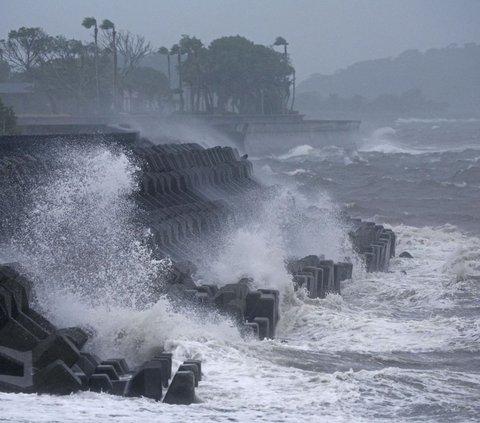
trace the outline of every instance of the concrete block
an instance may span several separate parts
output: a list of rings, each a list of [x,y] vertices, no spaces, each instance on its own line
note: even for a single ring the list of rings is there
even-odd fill
[[[241,332],[243,337],[253,337],[259,339],[259,326],[257,322],[245,322],[243,329]]]
[[[153,365],[149,366],[145,365],[145,367],[142,366],[132,377],[125,388],[125,396],[130,397],[142,396],[153,399],[157,401],[161,400],[162,396],[162,370],[160,366]]]
[[[193,364],[197,366],[198,370],[198,380],[201,381],[202,379],[202,365],[200,360],[190,359],[189,360],[185,360],[183,364]]]
[[[0,346],[0,391],[7,392],[22,392],[32,390],[33,381],[32,376],[33,372],[32,367],[32,355],[30,351],[24,352]]]
[[[270,331],[270,320],[266,317],[256,317],[252,319],[252,323],[257,323],[258,325],[258,331],[259,339],[262,340],[269,337]]]
[[[194,375],[194,386],[197,387],[200,379],[200,371],[199,366],[195,363],[185,363],[185,362],[181,365],[180,365],[177,371],[191,371]]]
[[[113,385],[110,379],[107,374],[92,374],[89,379],[89,388],[91,391],[101,393],[99,392],[111,393],[113,390]]]
[[[168,358],[154,357],[154,358],[144,363],[143,363],[141,367],[149,368],[154,367],[161,369],[161,382],[163,387],[167,388],[169,383],[169,379],[171,378],[171,362]]]
[[[169,380],[172,376],[172,370],[171,372],[172,366],[172,353],[162,352],[164,353],[159,353],[155,354],[154,359],[153,357],[154,360],[159,359],[163,359],[167,360],[169,364],[167,368],[167,377]]]
[[[110,359],[104,360],[99,364],[106,365],[112,365],[119,376],[127,373],[130,371],[128,364],[124,358],[112,358]]]
[[[64,336],[72,342],[80,351],[88,340],[88,334],[82,329],[78,327],[73,327],[57,330],[58,333]]]
[[[79,358],[76,363],[76,367],[77,365],[82,371],[82,372],[88,376],[92,375],[94,373],[98,363],[92,363],[87,356],[86,356],[82,353],[81,353]]]
[[[112,381],[116,381],[120,379],[118,374],[113,365],[107,365],[101,364],[96,367],[94,373],[92,374],[104,374],[108,375],[109,379]]]
[[[128,380],[118,380],[116,381],[112,381],[112,387],[111,394],[121,396],[125,396],[126,387],[128,383]]]
[[[294,276],[299,276],[306,279],[306,288],[309,294],[309,298],[316,298],[318,297],[323,298],[325,294],[324,295],[325,290],[323,282],[323,276],[320,285],[317,281],[314,274],[310,272],[304,271],[300,271]],[[323,269],[321,274],[323,275]]]
[[[33,365],[37,369],[42,368],[59,359],[63,361],[68,367],[72,367],[78,360],[80,356],[79,351],[73,343],[64,336],[60,334],[52,334],[47,338],[39,342],[32,351]]]
[[[334,291],[340,294],[340,283],[345,280],[352,278],[353,267],[352,263],[341,262],[339,263],[335,263],[334,268]]]
[[[82,390],[82,382],[62,360],[55,360],[35,373],[33,377],[34,391],[40,393],[44,393],[60,395],[67,395]]]
[[[163,401],[165,403],[172,404],[185,405],[189,405],[195,402],[195,377],[193,371],[178,371],[175,375],[172,381]]]
[[[16,321],[12,319],[8,319],[3,325],[0,329],[0,345],[9,348],[21,351],[30,351],[38,344],[40,340],[24,327]],[[1,299],[1,293],[0,295],[0,301]]]

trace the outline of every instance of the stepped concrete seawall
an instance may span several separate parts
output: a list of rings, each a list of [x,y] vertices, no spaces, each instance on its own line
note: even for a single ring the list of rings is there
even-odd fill
[[[135,156],[140,159],[142,174],[140,182],[141,189],[137,201],[147,213],[147,223],[154,234],[157,247],[162,253],[176,259],[191,259],[196,255],[189,246],[196,241],[224,228],[228,221],[239,217],[235,211],[253,195],[263,189],[253,176],[252,164],[238,155],[237,151],[229,147],[217,147],[206,149],[197,144],[172,144],[133,149]]]
[[[141,220],[152,232],[155,252],[160,257],[169,257],[173,264],[158,290],[159,295],[166,294],[170,299],[230,316],[236,323],[243,337],[275,338],[277,324],[280,318],[280,292],[273,289],[256,289],[248,277],[220,287],[210,284],[197,284],[192,276],[199,253],[197,248],[204,239],[221,232],[225,226],[241,222],[242,217],[255,209],[257,199],[267,197],[270,190],[255,179],[251,163],[231,147],[204,148],[197,144],[153,145],[139,141],[129,140],[126,148],[139,167],[139,189],[134,198],[141,211]],[[169,403],[189,404],[195,401],[195,389],[201,379],[201,363],[194,360],[185,361],[172,378],[172,357],[168,353],[158,354],[132,371],[122,358],[101,359],[88,352],[88,333],[82,328],[57,328],[32,307],[35,285],[20,263],[0,265],[0,389],[5,391],[67,394],[81,390],[102,391],[124,396],[144,396]],[[50,173],[52,165],[45,153],[45,145],[51,145],[56,136],[42,135],[41,142],[23,141],[16,145],[11,138],[0,140],[0,174],[1,178],[0,239],[4,241],[15,231],[19,196],[39,175]],[[323,298],[330,293],[340,294],[340,283],[352,277],[353,264],[349,261],[337,263],[325,257],[312,255],[302,258],[292,258],[286,265],[296,289],[306,289],[310,298]],[[350,239],[356,251],[363,257],[368,271],[386,271],[391,257],[395,254],[395,234],[382,226],[345,216],[343,221],[350,229]],[[78,142],[78,135],[64,135],[63,143]],[[118,140],[125,148],[124,135],[120,134]]]

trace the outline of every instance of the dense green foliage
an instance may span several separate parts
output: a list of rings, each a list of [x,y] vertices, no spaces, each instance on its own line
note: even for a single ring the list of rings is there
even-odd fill
[[[169,80],[178,103],[179,110],[187,110],[191,112],[222,113],[228,112],[249,113],[283,113],[287,111],[294,70],[289,61],[288,55],[276,52],[273,48],[256,44],[240,36],[230,36],[217,39],[206,46],[198,38],[183,35],[181,39],[169,49],[162,47],[158,50],[158,54],[167,58]],[[172,63],[176,72],[172,73]]]
[[[233,103],[238,105],[239,111],[247,113],[272,113],[285,112],[289,95],[290,80],[288,78],[292,73],[292,69],[285,57],[271,49],[261,45],[256,45],[240,37],[226,37],[215,41],[210,46],[211,54],[214,67],[212,78],[221,98],[231,98]]]
[[[35,94],[43,99],[42,112],[47,108],[54,113],[86,113],[95,111],[119,110],[123,107],[131,108],[133,98],[137,106],[142,98],[146,105],[138,109],[162,110],[167,102],[181,111],[212,113],[236,112],[241,113],[285,113],[289,110],[290,91],[293,81],[294,70],[289,61],[287,50],[288,43],[281,37],[277,37],[273,46],[283,47],[283,52],[276,51],[271,47],[256,44],[240,36],[223,37],[215,40],[206,47],[198,38],[183,35],[180,40],[169,49],[162,47],[154,54],[150,45],[142,36],[132,34],[127,31],[116,31],[114,23],[106,19],[99,25],[94,17],[86,17],[80,24],[93,33],[93,43],[87,43],[62,36],[51,37],[40,28],[22,28],[9,32],[7,40],[0,40],[0,74],[0,78],[8,78],[9,69],[14,72],[15,77],[34,84]],[[157,56],[168,62],[168,78],[152,65],[152,56]]]
[[[10,135],[16,133],[16,117],[14,112],[12,108],[5,106],[0,97],[0,135]]]
[[[286,112],[290,91],[292,68],[286,56],[268,47],[256,44],[240,36],[224,37],[214,40],[206,49],[198,39],[183,36],[179,44],[180,51],[188,57],[181,65],[182,80],[190,87],[190,107],[191,111],[222,112],[229,111],[243,113],[279,113]]]
[[[59,36],[54,37],[47,34],[40,28],[22,28],[9,32],[7,40],[0,40],[0,55],[14,73],[15,79],[34,83],[35,93],[35,107],[42,112],[49,110],[54,113],[86,113],[94,111],[108,111],[112,106],[114,88],[112,82],[114,70],[112,64],[112,46],[111,33],[107,33],[112,23],[106,19],[99,28],[105,29],[101,39],[103,46],[99,47],[98,30],[94,18],[85,18],[82,25],[88,28],[94,27],[94,43],[88,43]],[[141,59],[150,52],[150,48],[141,37],[126,32],[118,33],[116,48],[123,53],[120,72],[121,79],[116,90],[121,90],[123,86],[127,86],[126,80]],[[142,81],[142,87],[147,83],[155,83],[151,81]],[[128,84],[129,89],[133,89],[131,80]],[[0,66],[0,77],[4,74]],[[165,89],[159,90],[164,93]]]
[[[154,101],[159,98],[169,95],[170,88],[169,90],[168,78],[161,72],[150,67],[136,67],[124,78],[123,89],[132,95],[137,94],[150,101]]]

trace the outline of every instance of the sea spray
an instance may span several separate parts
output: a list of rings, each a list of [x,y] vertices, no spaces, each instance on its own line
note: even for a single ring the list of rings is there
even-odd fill
[[[125,356],[131,365],[138,364],[166,346],[173,349],[176,342],[189,339],[193,342],[211,339],[230,339],[240,341],[240,335],[230,319],[212,312],[199,314],[195,307],[175,308],[166,297],[160,295],[159,285],[164,283],[163,276],[169,273],[172,262],[168,259],[156,259],[151,248],[151,236],[148,228],[143,222],[143,213],[136,204],[135,195],[139,189],[137,177],[140,168],[124,149],[112,145],[65,145],[60,142],[42,152],[42,159],[47,164],[48,172],[40,174],[28,187],[17,186],[17,191],[22,192],[20,220],[13,230],[13,235],[4,251],[10,260],[19,261],[35,278],[35,289],[37,304],[57,326],[82,326],[91,333],[88,349],[103,357]]]
[[[176,347],[186,342],[194,344],[213,341],[218,342],[243,342],[240,334],[230,318],[211,312],[202,312],[191,305],[178,309],[165,297],[159,297],[155,303],[142,309],[135,309],[131,307],[99,305],[92,307],[79,301],[73,296],[66,295],[63,302],[57,305],[56,312],[62,318],[62,324],[67,326],[78,325],[88,328],[92,328],[94,334],[87,347],[101,357],[125,357],[130,365],[137,365],[151,358],[154,354],[166,349],[173,352]],[[188,358],[200,358],[196,350]]]
[[[41,281],[36,288],[40,303],[50,309],[53,293],[74,293],[90,304],[123,304],[138,306],[149,303],[150,286],[165,264],[154,259],[148,246],[149,230],[140,224],[138,217],[139,211],[132,197],[138,188],[135,174],[139,170],[120,148],[100,146],[57,146],[48,149],[47,158],[52,171],[43,175],[29,189],[24,198],[24,219],[20,224],[11,241],[11,245],[19,260]]]
[[[380,127],[371,132],[368,137],[364,138],[362,143],[359,147],[359,151],[364,152],[374,152],[388,154],[421,154],[421,152],[409,147],[402,145],[400,141],[396,138],[397,132],[393,127]]]
[[[478,421],[480,382],[478,371],[480,321],[478,317],[479,282],[466,276],[479,274],[471,265],[477,264],[478,238],[458,232],[468,226],[479,236],[478,190],[465,193],[465,189],[438,191],[439,202],[432,201],[432,190],[421,183],[427,177],[442,182],[475,156],[473,151],[422,156],[359,152],[361,162],[345,166],[344,162],[309,157],[304,169],[314,174],[333,179],[336,183],[331,195],[342,203],[355,201],[364,207],[361,211],[366,218],[379,214],[389,223],[406,221],[409,226],[398,224],[392,228],[398,235],[398,252],[408,250],[415,259],[392,259],[389,273],[364,275],[342,284],[342,296],[329,295],[323,300],[302,299],[295,307],[283,310],[275,341],[245,342],[229,324],[203,325],[191,315],[164,315],[168,322],[163,326],[155,308],[138,311],[127,308],[96,308],[90,316],[90,309],[70,310],[71,322],[75,323],[75,316],[105,322],[99,329],[107,338],[103,344],[99,335],[94,340],[102,351],[121,351],[125,347],[127,357],[135,356],[137,350],[123,342],[138,333],[138,355],[148,354],[148,345],[156,345],[163,340],[165,349],[174,352],[174,359],[201,358],[205,376],[199,393],[203,402],[190,407],[163,406],[146,399],[125,399],[103,394],[87,393],[64,397],[1,394],[2,409],[10,420],[55,421],[62,412],[62,420],[137,421],[219,420],[296,422],[300,419],[330,422],[439,421]],[[267,162],[275,172],[292,171],[302,166],[295,161]],[[323,189],[319,179],[309,176],[304,182],[316,185],[305,192]],[[122,333],[121,327],[133,332],[115,343],[109,333]],[[413,210],[418,219],[413,221],[395,214]],[[381,179],[387,174],[401,180]],[[458,146],[458,137],[452,137],[452,145]],[[328,238],[321,238],[318,244],[323,247]],[[190,331],[184,332],[184,325],[191,325]],[[456,224],[438,227],[448,221]],[[295,175],[296,181],[307,175]],[[463,220],[466,215],[472,216],[472,220]]]
[[[231,227],[216,239],[217,245],[214,250],[205,249],[200,268],[200,272],[203,282],[214,282],[220,286],[230,283],[235,283],[242,278],[251,278],[253,288],[264,288],[277,289],[285,301],[292,298],[294,286],[291,275],[286,271],[286,264],[293,256],[298,258],[309,255],[322,255],[335,261],[354,260],[357,264],[359,260],[348,239],[348,228],[342,224],[338,209],[328,195],[323,192],[307,197],[291,189],[277,187],[270,195],[263,199],[258,199],[255,212],[238,227]]]
[[[90,145],[81,147],[54,146],[47,153],[51,172],[38,178],[25,194],[23,220],[11,242],[18,259],[38,276],[37,291],[38,301],[60,327],[78,325],[91,329],[90,349],[102,356],[126,356],[133,364],[145,359],[156,350],[173,347],[188,340],[240,341],[239,333],[230,319],[213,313],[201,313],[194,307],[179,309],[171,304],[167,298],[159,296],[158,285],[163,283],[161,275],[169,271],[170,260],[157,260],[151,252],[149,228],[143,223],[142,214],[135,201],[138,185],[137,176],[140,168],[126,152],[116,146]],[[251,212],[235,226],[228,226],[223,234],[215,239],[213,247],[205,257],[202,270],[203,282],[224,284],[237,282],[244,276],[252,279],[252,288],[272,288],[281,291],[283,310],[299,306],[305,296],[302,291],[294,293],[292,278],[285,266],[289,257],[313,254],[323,254],[336,260],[343,259],[352,252],[346,241],[346,230],[340,223],[338,211],[328,196],[322,192],[306,197],[292,189],[277,188],[263,198],[254,198],[254,207],[246,207]]]

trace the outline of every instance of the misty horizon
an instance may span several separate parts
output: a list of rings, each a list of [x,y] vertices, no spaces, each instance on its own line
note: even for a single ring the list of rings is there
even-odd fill
[[[41,27],[51,35],[63,35],[85,41],[91,41],[91,33],[80,25],[84,16],[94,16],[100,20],[107,18],[113,21],[118,28],[142,35],[156,47],[173,45],[183,33],[198,37],[207,45],[213,40],[222,36],[240,35],[260,44],[271,45],[278,35],[288,40],[291,59],[296,71],[299,82],[314,74],[331,74],[360,61],[399,56],[405,50],[415,49],[423,52],[432,48],[442,48],[453,44],[480,43],[480,28],[477,23],[480,17],[480,2],[465,0],[455,2],[445,1],[402,2],[386,1],[373,5],[369,1],[345,2],[303,0],[299,2],[286,1],[278,2],[269,1],[258,2],[237,0],[228,2],[217,0],[202,1],[201,8],[196,6],[200,3],[189,0],[176,1],[174,7],[168,2],[161,3],[148,0],[141,3],[141,7],[122,0],[96,2],[92,0],[63,2],[58,0],[47,0],[40,2],[29,0],[4,0],[0,17],[0,38],[6,38],[10,30],[22,27]]]

